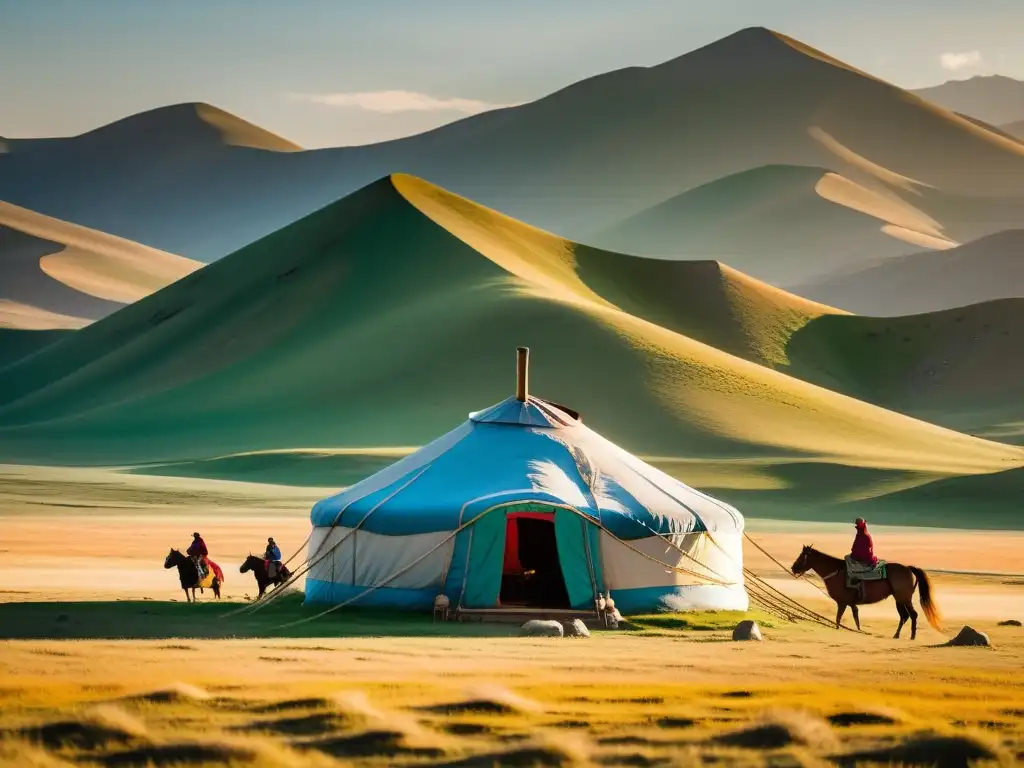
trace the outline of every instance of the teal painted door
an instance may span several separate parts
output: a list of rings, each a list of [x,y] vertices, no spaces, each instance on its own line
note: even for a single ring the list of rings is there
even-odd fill
[[[555,529],[559,560],[571,607],[578,609],[592,609],[596,591],[601,591],[603,587],[600,570],[599,539],[599,529],[582,516],[570,511],[559,509],[555,513]]]

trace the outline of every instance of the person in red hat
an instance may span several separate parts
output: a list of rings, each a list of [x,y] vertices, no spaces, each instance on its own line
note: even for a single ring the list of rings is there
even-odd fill
[[[867,529],[866,521],[862,518],[856,518],[855,525],[857,532],[851,550],[851,555],[852,559],[869,566],[874,567],[878,565],[878,558],[875,556],[873,548],[873,540]]]

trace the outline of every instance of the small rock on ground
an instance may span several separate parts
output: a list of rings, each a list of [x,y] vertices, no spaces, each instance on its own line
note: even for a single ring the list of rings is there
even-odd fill
[[[1022,623],[1020,620],[1012,619],[1010,620],[1000,621],[997,626],[1006,627],[1021,627]]]
[[[759,626],[754,620],[743,620],[737,624],[733,631],[732,638],[735,641],[762,641],[763,639]]]
[[[552,620],[529,620],[521,626],[521,634],[526,636],[543,637],[562,637],[564,634],[564,629],[560,622]]]
[[[953,646],[990,646],[991,644],[987,634],[976,630],[969,626],[964,626],[955,638],[949,641],[946,645]]]
[[[581,619],[573,619],[575,620],[563,622],[564,634],[565,637],[590,637],[591,635],[589,630],[585,624]]]

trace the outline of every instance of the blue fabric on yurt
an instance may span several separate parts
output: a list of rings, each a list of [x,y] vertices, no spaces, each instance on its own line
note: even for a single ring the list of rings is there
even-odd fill
[[[426,594],[445,594],[456,605],[466,608],[495,607],[501,590],[506,511],[525,505],[555,513],[555,536],[562,573],[572,608],[592,607],[598,594],[620,595],[630,611],[664,609],[665,605],[692,603],[705,607],[746,608],[742,586],[741,541],[743,518],[734,508],[695,490],[638,459],[586,427],[573,412],[543,400],[511,398],[470,416],[466,422],[400,461],[313,506],[307,601],[342,603],[369,586],[379,587],[358,601],[359,605],[423,606]],[[359,553],[385,553],[385,561],[395,565],[393,578],[374,571],[374,584],[355,584]],[[694,537],[708,539],[690,553],[671,542],[691,541]],[[353,542],[338,543],[352,534]]]

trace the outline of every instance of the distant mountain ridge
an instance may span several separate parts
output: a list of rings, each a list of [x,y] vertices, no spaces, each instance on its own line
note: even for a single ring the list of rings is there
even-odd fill
[[[1024,229],[1000,232],[940,253],[924,252],[879,260],[855,270],[829,275],[818,281],[790,286],[793,292],[861,314],[884,316],[907,315],[958,307],[996,299],[1024,298]]]
[[[781,34],[752,27],[660,65],[618,70],[584,80],[531,103],[480,114],[419,135],[374,145],[296,152],[261,133],[258,141],[222,113],[214,120],[203,106],[180,105],[130,118],[78,138],[13,143],[13,151],[0,155],[0,199],[204,261],[215,260],[378,178],[397,172],[412,173],[529,223],[584,242],[608,226],[681,193],[730,175],[773,164],[822,167],[889,196],[912,198],[923,188],[961,196],[1024,196],[1024,146],[926,102]],[[965,220],[925,210],[948,240],[961,241]],[[970,238],[1006,227],[1004,219],[973,215],[966,223]],[[767,259],[756,276],[777,283],[782,276]],[[814,277],[817,266],[808,258],[802,279]],[[223,123],[231,123],[234,139],[224,140]],[[101,203],[94,193],[99,186],[106,190]]]
[[[962,80],[952,80],[939,85],[912,91],[917,95],[954,112],[962,113],[996,126],[1024,120],[1024,82],[1001,75],[984,75]]]
[[[1022,120],[1000,126],[1002,130],[1019,139],[1024,140],[1024,118]]]

